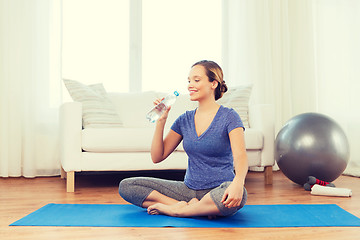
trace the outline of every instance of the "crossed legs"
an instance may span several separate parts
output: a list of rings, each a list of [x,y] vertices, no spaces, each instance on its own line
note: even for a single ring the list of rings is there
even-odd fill
[[[180,217],[205,216],[226,216],[234,213],[245,205],[247,194],[245,189],[243,199],[241,206],[237,208],[226,208],[221,202],[222,195],[230,183],[231,182],[227,182],[214,189],[196,191],[188,188],[183,182],[164,180],[162,179],[137,177],[125,179],[120,183],[119,192],[124,199],[129,202],[140,207],[147,208],[149,214],[162,214]]]

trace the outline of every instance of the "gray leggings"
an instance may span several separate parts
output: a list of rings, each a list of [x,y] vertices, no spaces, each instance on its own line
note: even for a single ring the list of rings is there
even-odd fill
[[[154,189],[164,195],[174,199],[178,201],[184,201],[189,202],[191,199],[196,198],[199,200],[203,198],[206,194],[210,192],[211,199],[212,199],[220,211],[222,216],[227,216],[232,215],[244,206],[247,200],[247,192],[244,187],[243,197],[241,203],[239,207],[230,208],[226,208],[221,202],[221,200],[225,191],[231,182],[225,182],[219,186],[215,188],[203,190],[193,190],[189,188],[181,181],[176,181],[147,177],[135,177],[133,178],[128,178],[121,181],[119,187],[119,193],[123,199],[137,206],[142,207],[143,202]]]

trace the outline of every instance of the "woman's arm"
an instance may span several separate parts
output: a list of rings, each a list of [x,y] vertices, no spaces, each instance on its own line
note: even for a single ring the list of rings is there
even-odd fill
[[[244,132],[243,128],[237,128],[232,130],[229,134],[230,141],[233,155],[234,165],[236,175],[231,184],[225,192],[222,201],[225,206],[230,208],[239,206],[241,203],[243,193],[243,189],[246,175],[248,171],[248,159],[247,159],[245,143],[244,138]]]
[[[172,153],[182,140],[182,136],[172,130],[171,129],[165,138],[164,140],[163,138],[164,132],[164,128],[168,114],[169,110],[170,112],[171,107],[170,106],[158,120],[157,120],[154,134],[151,147],[151,153],[152,161],[155,163],[159,163],[163,161],[165,159]]]

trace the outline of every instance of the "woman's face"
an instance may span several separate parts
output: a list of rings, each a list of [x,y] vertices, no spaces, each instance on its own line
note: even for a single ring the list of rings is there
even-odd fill
[[[190,100],[194,101],[198,101],[212,97],[214,100],[214,89],[215,91],[217,85],[217,81],[210,82],[208,77],[207,77],[205,68],[204,67],[200,65],[195,65],[197,66],[192,67],[189,74],[188,81],[188,90],[190,94]]]

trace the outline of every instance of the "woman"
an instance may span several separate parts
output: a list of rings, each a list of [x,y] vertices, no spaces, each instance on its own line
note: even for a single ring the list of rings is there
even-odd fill
[[[138,177],[125,179],[120,183],[119,192],[124,199],[133,204],[147,209],[149,214],[161,214],[178,217],[207,216],[211,218],[215,216],[228,216],[234,214],[246,204],[247,194],[244,183],[248,168],[244,139],[244,127],[238,114],[232,109],[224,107],[216,102],[227,90],[221,68],[214,62],[205,60],[195,63],[191,68],[188,79],[188,88],[191,101],[198,101],[198,108],[183,114],[175,121],[166,137],[163,139],[164,128],[170,108],[157,120],[151,148],[151,155],[153,163],[158,163],[164,160],[174,151],[181,141],[188,156],[188,166],[184,181],[173,181],[154,178]],[[153,103],[158,104],[160,99]]]

